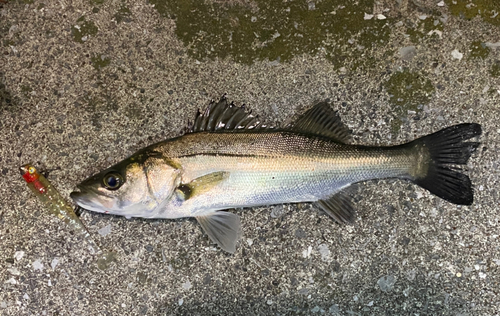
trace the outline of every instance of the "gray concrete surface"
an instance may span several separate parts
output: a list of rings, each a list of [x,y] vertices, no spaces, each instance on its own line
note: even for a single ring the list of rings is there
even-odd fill
[[[276,1],[193,1],[43,0],[1,1],[0,6],[0,315],[296,315],[500,315],[499,165],[500,33],[500,6],[493,1],[332,1],[290,2]],[[353,226],[341,227],[309,204],[276,206],[234,211],[242,216],[244,236],[234,256],[216,249],[194,220],[144,220],[85,213],[81,216],[95,239],[104,249],[116,251],[118,259],[103,271],[97,267],[96,260],[58,219],[48,213],[27,188],[16,169],[23,163],[34,162],[51,171],[48,178],[67,197],[78,182],[149,144],[178,135],[197,110],[224,93],[238,104],[246,103],[254,112],[274,123],[288,121],[318,100],[329,98],[354,133],[355,142],[376,145],[398,144],[456,123],[477,122],[483,125],[482,145],[466,167],[475,186],[475,203],[465,208],[442,201],[414,185],[400,181],[377,181],[362,186],[356,194],[357,220]]]

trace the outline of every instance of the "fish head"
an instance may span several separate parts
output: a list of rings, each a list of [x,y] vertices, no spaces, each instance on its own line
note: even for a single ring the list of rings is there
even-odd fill
[[[147,154],[141,153],[130,157],[117,164],[90,177],[77,185],[78,190],[71,193],[71,197],[77,205],[86,210],[102,213],[118,215],[128,217],[156,217],[162,206],[172,195],[175,189],[180,182],[180,170],[166,159],[156,154]]]

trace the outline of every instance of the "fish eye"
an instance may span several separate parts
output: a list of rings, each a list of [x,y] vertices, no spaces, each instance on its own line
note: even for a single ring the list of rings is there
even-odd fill
[[[115,172],[111,172],[107,174],[106,174],[103,179],[103,184],[107,189],[111,190],[115,190],[117,189],[124,183],[123,178],[121,175]]]
[[[30,174],[34,174],[36,171],[35,167],[31,166],[32,167],[29,167],[28,171]]]

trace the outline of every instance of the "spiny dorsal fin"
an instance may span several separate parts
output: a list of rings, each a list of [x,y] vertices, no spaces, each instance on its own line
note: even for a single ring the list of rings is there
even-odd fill
[[[188,133],[208,131],[231,130],[236,130],[251,129],[249,130],[267,128],[258,117],[251,115],[251,111],[247,112],[244,105],[240,107],[228,102],[224,95],[218,102],[212,101],[203,113],[198,110],[194,123],[186,129]]]
[[[350,137],[350,132],[348,128],[341,120],[335,111],[332,110],[327,102],[319,102],[301,116],[299,118],[295,123],[292,123],[291,130],[298,132],[323,136],[334,140],[338,142],[345,143],[349,141]]]
[[[344,190],[337,193],[332,196],[326,200],[318,200],[315,204],[324,211],[337,222],[340,224],[344,224],[353,223],[355,215],[355,210],[352,204],[350,194]]]

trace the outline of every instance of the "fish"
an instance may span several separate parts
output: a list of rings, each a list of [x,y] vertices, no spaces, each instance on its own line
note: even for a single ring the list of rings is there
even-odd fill
[[[318,102],[292,123],[282,128],[267,125],[243,106],[236,106],[225,97],[211,102],[204,112],[198,112],[184,134],[146,147],[120,162],[84,180],[71,195],[76,204],[85,209],[96,212],[130,217],[170,219],[189,217],[195,218],[209,238],[226,252],[234,253],[242,233],[240,216],[226,210],[287,203],[311,202],[341,225],[354,222],[356,212],[349,188],[370,180],[393,178],[409,181],[454,204],[470,206],[473,202],[473,186],[461,166],[465,165],[480,143],[468,140],[481,135],[481,125],[476,123],[464,123],[452,126],[404,144],[382,147],[365,146],[352,143],[350,131],[327,101]]]

